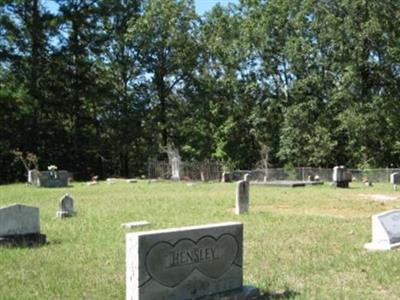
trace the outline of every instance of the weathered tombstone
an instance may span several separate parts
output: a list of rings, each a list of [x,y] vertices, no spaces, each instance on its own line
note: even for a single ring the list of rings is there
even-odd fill
[[[28,183],[34,185],[38,185],[39,183],[38,184],[39,176],[39,171],[35,169],[31,170],[29,170],[28,173]]]
[[[19,204],[15,204],[0,208],[0,244],[15,244],[17,245],[22,244],[26,245],[41,244],[46,242],[46,236],[40,233],[39,208],[27,206]]]
[[[224,172],[226,171],[222,172],[221,181],[221,182],[225,183],[226,182],[231,182],[231,174],[228,172]]]
[[[246,180],[242,180],[238,182],[237,181],[236,190],[235,212],[237,215],[248,212],[249,198],[249,188],[250,186],[249,181]],[[245,176],[247,180],[248,176]]]
[[[244,176],[244,180],[247,182],[250,182],[250,176],[252,176],[248,173],[247,172]]]
[[[167,299],[171,300],[192,299],[251,299],[258,291],[252,287],[243,287],[242,279],[243,269],[243,227],[241,223],[232,222],[230,223],[214,224],[165,230],[131,233],[126,234],[126,300],[134,300]]]
[[[372,242],[364,245],[365,249],[374,251],[375,250],[389,250],[394,249],[400,247],[400,209],[394,209],[378,214],[372,216]]]
[[[347,170],[345,166],[336,166],[333,168],[333,172],[332,179],[333,180],[332,185],[335,187],[344,188],[348,188],[349,186],[349,182],[351,182],[351,178],[352,176],[350,172],[347,172]]]
[[[179,181],[180,179],[180,159],[176,157],[173,157],[171,161],[171,171],[172,175],[170,179]]]
[[[73,198],[68,195],[70,194],[66,194],[60,199],[59,204],[59,210],[56,215],[58,219],[59,218],[62,219],[62,218],[71,217],[75,215],[77,213],[74,211],[74,207]]]
[[[395,172],[390,175],[390,182],[393,186],[393,189],[396,190],[397,190],[397,185],[400,184],[400,174],[399,172]]]

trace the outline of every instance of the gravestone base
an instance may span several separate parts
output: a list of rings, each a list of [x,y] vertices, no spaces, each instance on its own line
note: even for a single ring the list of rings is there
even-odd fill
[[[336,181],[332,182],[332,186],[336,188],[349,188],[349,182],[347,181],[334,182]]]
[[[66,211],[57,211],[56,216],[56,218],[63,219],[63,218],[67,218],[75,216],[76,214],[75,212],[73,213]]]
[[[259,292],[257,288],[253,286],[244,286],[240,289],[234,290],[227,292],[206,296],[204,298],[200,298],[198,299],[205,300],[250,300],[255,299],[259,296]]]
[[[392,250],[400,247],[400,243],[388,244],[390,243],[376,243],[370,242],[372,243],[368,243],[364,244],[364,249],[365,249],[369,251],[383,251]]]
[[[45,235],[38,233],[33,233],[31,234],[13,235],[0,237],[0,246],[24,246],[28,247],[45,244],[46,242],[46,235]]]

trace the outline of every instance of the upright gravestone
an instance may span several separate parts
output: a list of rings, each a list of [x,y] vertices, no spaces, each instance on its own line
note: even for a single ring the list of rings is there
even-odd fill
[[[45,243],[46,241],[46,236],[40,233],[39,208],[16,204],[0,208],[0,244],[24,244],[29,245]]]
[[[351,180],[351,173],[349,172],[347,172],[347,170],[345,166],[335,166],[333,169],[333,173],[332,177],[333,183],[331,184],[335,187],[343,188],[347,188],[349,187],[349,183]]]
[[[257,293],[255,288],[243,287],[242,283],[243,249],[243,227],[242,223],[230,222],[232,223],[213,224],[164,230],[132,233],[126,234],[126,300],[142,300],[165,299],[175,300],[188,299],[250,299]]]
[[[231,174],[228,172],[224,172],[226,171],[222,172],[221,181],[221,182],[225,183],[227,182],[231,182]]]
[[[399,172],[395,172],[390,175],[390,182],[393,186],[393,189],[396,190],[397,190],[397,185],[400,184],[400,174]]]
[[[372,242],[364,245],[365,249],[374,251],[375,250],[389,250],[400,247],[400,209],[394,209],[378,214],[372,216]]]
[[[249,190],[250,186],[249,181],[249,174],[246,174],[244,178],[246,179],[238,182],[237,181],[236,190],[235,213],[237,215],[248,212],[249,200]]]
[[[31,170],[29,170],[28,173],[28,183],[33,185],[37,185],[39,184],[38,180],[39,182],[39,171],[35,169]]]
[[[173,157],[171,161],[171,172],[172,174],[171,179],[174,180],[179,181],[180,179],[180,159],[176,157]]]
[[[68,195],[70,194],[66,194],[60,199],[59,204],[59,210],[56,215],[58,219],[59,218],[62,219],[62,218],[71,217],[75,215],[76,213],[74,210],[74,203],[73,198]]]

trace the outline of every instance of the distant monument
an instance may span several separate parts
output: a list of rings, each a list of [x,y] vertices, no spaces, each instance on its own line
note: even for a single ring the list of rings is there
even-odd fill
[[[171,180],[179,181],[180,179],[180,173],[181,157],[180,157],[178,149],[176,149],[173,145],[169,144],[168,145],[165,150],[165,152],[167,152],[169,164],[171,169]]]
[[[397,185],[399,185],[400,183],[400,174],[399,172],[395,172],[390,175],[390,182],[393,186],[393,189],[396,190],[397,190]]]
[[[235,214],[240,215],[240,214],[248,212],[249,200],[249,190],[250,186],[249,179],[250,174],[245,174],[244,176],[244,180],[238,181],[236,187],[236,195],[235,210]]]
[[[58,171],[56,166],[49,166],[47,171],[29,170],[28,173],[28,183],[29,183],[35,186],[42,187],[47,187],[51,188],[56,187],[64,187],[68,186],[68,182],[69,172],[64,170]]]
[[[349,186],[349,182],[353,181],[352,180],[352,176],[351,172],[348,172],[345,166],[336,166],[333,168],[333,172],[332,179],[333,180],[332,184],[334,187],[343,188],[348,188]]]

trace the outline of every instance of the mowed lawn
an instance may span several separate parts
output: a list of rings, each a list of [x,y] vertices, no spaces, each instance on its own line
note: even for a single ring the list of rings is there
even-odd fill
[[[250,186],[250,213],[239,216],[234,215],[235,183],[197,183],[189,186],[184,182],[162,182],[150,183],[146,181],[130,184],[123,181],[113,185],[102,182],[96,186],[87,186],[83,183],[74,183],[72,187],[55,189],[35,188],[20,184],[0,186],[0,206],[18,203],[40,207],[41,232],[47,235],[48,244],[38,248],[0,248],[0,299],[125,299],[125,233],[129,231],[121,228],[121,223],[132,221],[147,220],[152,224],[137,230],[147,230],[230,221],[240,221],[244,223],[244,282],[258,287],[264,295],[261,299],[400,299],[400,251],[382,252],[368,252],[363,249],[363,244],[371,240],[371,215],[385,210],[400,207],[400,192],[393,191],[389,184],[377,184],[370,188],[352,182],[350,189],[334,189],[328,185],[300,188],[289,188]],[[58,221],[55,217],[59,199],[66,191],[74,198],[77,217]]]

